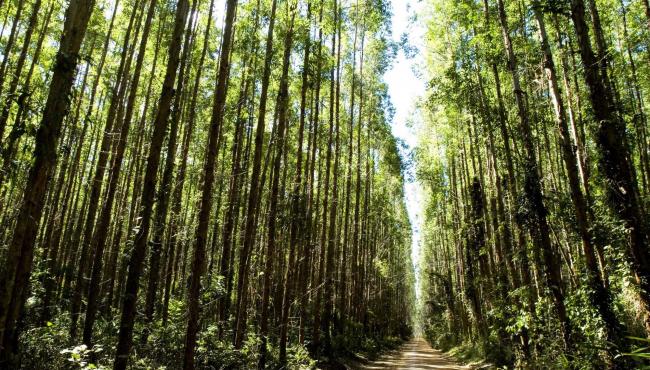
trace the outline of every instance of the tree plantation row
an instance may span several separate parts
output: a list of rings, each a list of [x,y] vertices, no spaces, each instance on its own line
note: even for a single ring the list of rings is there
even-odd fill
[[[392,110],[383,78],[397,47],[391,40],[389,3],[379,0],[0,0],[0,369],[135,368],[309,368],[353,352],[370,353],[410,335],[415,297],[411,249],[411,228],[404,203],[402,167],[397,141],[390,132]]]
[[[529,368],[632,369],[647,366],[650,325],[650,241],[648,237],[648,210],[650,186],[647,98],[650,87],[650,5],[648,1],[608,0],[429,0],[422,16],[427,25],[426,47],[423,57],[429,84],[427,95],[418,108],[423,120],[416,158],[419,179],[425,190],[422,269],[422,303],[419,314],[427,338],[443,350],[459,345],[466,354],[483,357],[500,366]]]

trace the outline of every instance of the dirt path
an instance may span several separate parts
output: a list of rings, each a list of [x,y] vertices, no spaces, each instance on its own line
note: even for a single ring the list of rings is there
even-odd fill
[[[471,369],[471,367],[458,365],[448,359],[439,351],[432,349],[424,339],[413,339],[406,343],[398,350],[387,354],[378,360],[368,364],[363,365],[358,369],[363,370],[386,369],[432,370],[435,369],[441,370],[460,369]]]

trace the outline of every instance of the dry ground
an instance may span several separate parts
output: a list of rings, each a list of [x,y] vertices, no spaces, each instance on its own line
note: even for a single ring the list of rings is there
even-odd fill
[[[398,369],[421,370],[441,370],[464,369],[472,369],[468,366],[463,366],[456,364],[439,351],[432,349],[424,339],[416,338],[406,343],[397,350],[386,354],[376,361],[365,364],[355,366],[354,368],[360,370]]]

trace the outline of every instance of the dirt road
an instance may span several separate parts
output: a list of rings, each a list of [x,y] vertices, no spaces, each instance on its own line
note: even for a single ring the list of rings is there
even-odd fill
[[[448,359],[439,351],[432,349],[424,339],[412,339],[397,350],[386,355],[376,361],[360,366],[359,370],[390,369],[430,370],[472,369],[471,367],[458,365]]]

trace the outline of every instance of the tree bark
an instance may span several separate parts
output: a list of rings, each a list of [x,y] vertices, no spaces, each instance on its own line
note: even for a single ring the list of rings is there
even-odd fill
[[[87,303],[83,333],[83,342],[88,346],[92,346],[92,333],[98,307],[99,284],[103,267],[103,257],[112,218],[112,210],[120,177],[123,160],[125,153],[135,105],[135,101],[140,80],[144,57],[151,26],[155,12],[156,0],[152,0],[150,6],[140,42],[139,50],[134,71],[127,103],[126,112],[121,125],[120,134],[111,163],[108,185],[102,210],[94,228],[94,236],[91,243],[92,269],[87,299]],[[82,288],[85,284],[81,273],[84,269],[80,268],[77,280],[77,294],[85,294]],[[80,302],[77,301],[77,310]]]
[[[558,260],[549,237],[550,233],[547,217],[547,210],[544,203],[538,169],[538,164],[523,90],[521,86],[517,69],[517,63],[509,32],[505,8],[502,0],[498,0],[498,8],[499,20],[502,32],[505,51],[508,62],[508,67],[512,77],[514,92],[519,120],[519,130],[522,135],[525,158],[524,195],[530,212],[529,216],[532,223],[531,234],[536,250],[542,253],[544,271],[547,285],[551,292],[554,308],[561,326],[564,345],[567,350],[572,349],[571,326],[566,309]]]
[[[179,0],[176,5],[174,24],[168,51],[166,71],[164,77],[155,117],[143,183],[141,206],[141,224],[135,237],[133,249],[129,264],[129,270],[125,289],[118,341],[114,365],[115,370],[124,370],[127,364],[132,342],[132,336],[140,277],[146,253],[148,236],[155,197],[155,193],[160,156],[170,113],[172,100],[174,96],[174,85],[180,60],[180,53],[182,45],[182,38],[189,9],[189,0]]]
[[[614,100],[599,67],[594,54],[589,36],[589,29],[585,20],[585,9],[583,0],[571,0],[571,14],[582,61],[584,66],[583,71],[585,80],[589,90],[589,97],[592,105],[594,117],[597,121],[596,142],[599,153],[599,165],[603,174],[610,208],[624,224],[629,233],[629,249],[628,256],[632,263],[632,270],[638,279],[640,299],[645,316],[646,331],[650,334],[650,260],[644,211],[641,209],[636,178],[630,156],[630,151],[625,134],[625,124],[618,115]]]
[[[237,297],[237,314],[235,325],[235,348],[241,348],[247,319],[246,314],[248,282],[248,258],[256,238],[257,228],[256,216],[260,194],[260,175],[267,106],[268,92],[273,54],[273,34],[275,23],[277,4],[277,0],[273,0],[266,43],[266,50],[257,123],[254,142],[255,146],[252,165],[252,172],[248,197],[244,235],[244,239],[240,249],[240,254],[238,272]]]
[[[273,272],[274,258],[276,251],[277,226],[279,195],[280,167],[283,157],[288,120],[288,107],[289,101],[288,90],[289,84],[288,77],[291,53],[293,44],[294,24],[296,13],[295,5],[288,5],[290,14],[290,19],[284,42],[284,53],[282,65],[282,72],[277,101],[278,120],[276,150],[273,166],[273,179],[271,183],[268,219],[268,236],[262,299],[262,305],[260,329],[261,344],[258,368],[265,369],[267,352],[269,311],[269,301]],[[286,353],[280,355],[280,363],[286,360]]]
[[[12,240],[8,247],[6,263],[0,272],[0,323],[0,362],[10,362],[16,350],[17,335],[16,324],[27,295],[27,287],[31,271],[36,237],[51,173],[55,167],[57,155],[57,146],[63,120],[69,109],[69,96],[73,84],[79,56],[79,52],[94,6],[94,0],[73,0],[69,3],[65,16],[64,25],[42,118],[36,135],[33,164],[30,169],[29,174]]]
[[[194,355],[199,319],[199,299],[202,274],[205,268],[204,261],[207,242],[207,235],[212,204],[212,189],[214,181],[214,172],[218,150],[218,144],[223,124],[228,81],[230,70],[230,55],[232,44],[234,22],[237,4],[237,0],[227,0],[226,17],[219,64],[219,71],[209,131],[207,151],[203,172],[204,180],[201,192],[201,199],[192,265],[193,271],[191,275],[188,296],[188,323],[185,341],[184,362],[183,366],[185,370],[194,369]]]

